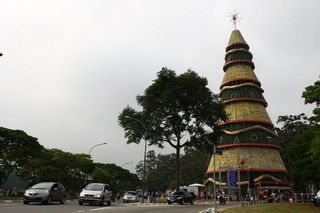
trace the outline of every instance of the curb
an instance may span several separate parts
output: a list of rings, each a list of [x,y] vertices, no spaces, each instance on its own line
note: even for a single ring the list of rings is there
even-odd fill
[[[22,200],[0,200],[0,203],[11,203],[22,202]]]

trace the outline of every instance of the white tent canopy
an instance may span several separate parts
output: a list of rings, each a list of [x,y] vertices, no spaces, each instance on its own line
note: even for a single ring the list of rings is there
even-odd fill
[[[193,183],[195,184],[191,184],[188,186],[195,187],[204,187],[205,185],[197,183]]]

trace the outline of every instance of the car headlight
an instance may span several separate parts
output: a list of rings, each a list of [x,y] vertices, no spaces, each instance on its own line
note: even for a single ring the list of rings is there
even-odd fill
[[[182,199],[184,197],[179,197],[176,199]]]
[[[100,198],[101,196],[102,195],[99,194],[95,195],[95,197]]]

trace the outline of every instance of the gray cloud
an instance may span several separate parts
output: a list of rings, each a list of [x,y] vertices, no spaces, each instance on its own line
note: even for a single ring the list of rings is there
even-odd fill
[[[49,148],[56,148],[75,153],[87,153],[94,144],[107,141],[107,145],[95,149],[92,154],[95,161],[121,165],[131,161],[135,162],[125,167],[133,171],[134,165],[143,157],[143,145],[126,145],[122,129],[118,126],[117,117],[120,111],[127,105],[136,106],[135,97],[143,92],[156,76],[161,67],[166,66],[181,73],[191,68],[208,78],[210,88],[217,94],[223,75],[224,53],[232,28],[228,11],[239,10],[241,18],[238,27],[250,46],[256,67],[255,71],[265,91],[265,97],[269,104],[268,111],[274,123],[279,115],[292,114],[306,112],[310,114],[312,106],[304,106],[301,94],[304,88],[317,80],[319,75],[316,64],[320,57],[318,50],[319,44],[319,26],[316,22],[320,19],[318,11],[319,5],[318,1],[205,1],[184,1],[127,0],[91,1],[72,0],[66,1],[33,0],[27,1],[12,0],[0,2],[0,51],[5,54],[0,59],[0,69],[1,125],[8,128],[25,130],[29,134],[39,138],[40,143]],[[169,148],[163,152],[173,151]]]

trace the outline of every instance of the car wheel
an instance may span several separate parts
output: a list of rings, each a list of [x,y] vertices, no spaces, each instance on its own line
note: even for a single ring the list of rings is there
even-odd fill
[[[109,201],[106,203],[110,206],[111,205],[111,201]]]
[[[65,199],[64,196],[60,202],[61,204],[65,204]]]
[[[191,200],[190,203],[192,206],[194,204],[193,200]]]
[[[24,204],[29,204],[29,202],[27,201],[23,201]]]
[[[168,205],[171,205],[171,203],[172,202],[168,201]]]
[[[49,196],[47,200],[47,201],[44,202],[44,204],[50,205],[52,200],[51,196]]]
[[[83,205],[83,202],[81,201],[79,201],[79,205]]]
[[[184,205],[184,201],[183,198],[180,202],[181,205]]]
[[[101,207],[104,203],[104,197],[103,197],[100,202],[99,204]]]

